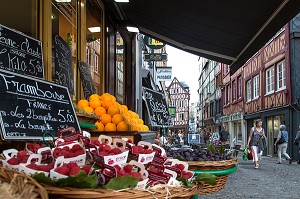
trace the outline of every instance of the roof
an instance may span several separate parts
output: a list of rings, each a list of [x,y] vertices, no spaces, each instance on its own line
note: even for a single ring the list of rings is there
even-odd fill
[[[189,86],[184,82],[180,82],[180,84],[181,84],[183,88],[188,89],[189,89]]]
[[[103,0],[108,9],[113,11],[118,16],[117,21],[119,26],[124,26],[129,24],[137,26],[143,34],[150,36],[175,47],[212,60],[230,65],[231,74],[239,68],[269,40],[276,32],[293,18],[296,14],[300,12],[300,0],[253,0],[249,1],[233,0],[228,1],[220,0],[190,0],[186,1],[180,0],[132,0],[128,3],[117,3],[111,0]]]

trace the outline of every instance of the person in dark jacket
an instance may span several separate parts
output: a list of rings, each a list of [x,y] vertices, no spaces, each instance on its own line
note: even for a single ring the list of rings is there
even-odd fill
[[[300,164],[300,126],[299,124],[298,131],[294,140],[295,145],[299,148],[298,149],[299,155],[297,163]]]
[[[230,132],[226,131],[226,127],[224,126],[222,126],[222,130],[220,132],[220,140],[223,146],[224,145],[229,144],[229,139],[230,135],[229,137],[229,133]]]
[[[278,144],[277,148],[278,146],[277,155],[278,153],[278,158],[279,162],[276,164],[281,164],[281,154],[282,154],[289,160],[289,164],[293,163],[292,162],[292,159],[290,157],[287,153],[286,150],[287,150],[288,142],[288,132],[286,130],[286,126],[284,125],[280,125],[280,130],[278,134],[277,138],[274,144],[276,146],[282,136],[284,138],[284,142],[279,144]]]

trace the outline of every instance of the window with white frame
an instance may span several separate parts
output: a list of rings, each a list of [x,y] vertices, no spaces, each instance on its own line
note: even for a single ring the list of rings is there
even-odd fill
[[[254,77],[253,80],[253,99],[257,99],[259,96],[259,75],[258,75]]]
[[[285,66],[285,62],[284,60],[280,62],[277,65],[277,90],[282,90],[286,88],[286,79]]]
[[[184,113],[179,113],[179,119],[180,121],[184,120]]]
[[[251,80],[248,80],[246,83],[246,102],[252,101],[251,100]]]
[[[267,70],[266,71],[266,94],[269,94],[274,92],[274,67],[272,67]]]
[[[238,98],[239,100],[242,96],[242,78],[240,75],[238,78]]]
[[[232,101],[235,101],[236,99],[236,81],[235,79],[232,83]]]
[[[183,106],[183,102],[184,101],[180,100],[180,105],[181,109]]]

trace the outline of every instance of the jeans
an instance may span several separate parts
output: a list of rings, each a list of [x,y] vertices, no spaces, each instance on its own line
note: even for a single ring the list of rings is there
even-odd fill
[[[281,164],[281,154],[282,154],[288,159],[290,159],[290,156],[286,153],[287,147],[287,143],[286,142],[281,144],[280,145],[279,143],[277,152],[278,154],[278,160]]]

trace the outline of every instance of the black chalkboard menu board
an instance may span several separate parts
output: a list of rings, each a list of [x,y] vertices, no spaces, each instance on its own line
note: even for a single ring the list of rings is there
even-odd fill
[[[74,94],[74,83],[72,69],[72,52],[70,46],[58,35],[54,35],[53,40],[53,51],[54,55],[55,73],[55,83],[64,86],[66,86],[71,94]]]
[[[169,114],[168,109],[164,95],[160,93],[150,89],[143,87],[143,99],[145,100],[149,115],[150,120],[151,122],[151,126],[172,126],[172,120]]]
[[[90,67],[87,63],[81,61],[80,60],[78,64],[80,71],[80,78],[82,82],[84,92],[84,96],[87,100],[89,97],[89,96],[95,93],[96,93],[96,91],[91,74]]]
[[[22,33],[4,26],[0,24],[0,69],[11,71],[19,74],[32,76],[44,79],[42,44],[41,42]]]
[[[74,127],[77,131],[81,131],[78,122],[68,90],[66,87],[42,80],[29,77],[6,71],[0,69],[0,128],[2,139],[7,140],[31,140],[42,139],[42,135],[46,132],[53,133],[56,138],[57,134],[57,130],[69,127]]]

